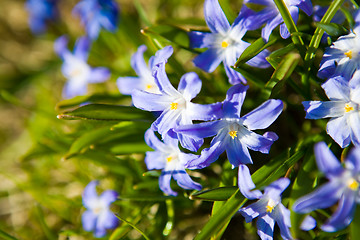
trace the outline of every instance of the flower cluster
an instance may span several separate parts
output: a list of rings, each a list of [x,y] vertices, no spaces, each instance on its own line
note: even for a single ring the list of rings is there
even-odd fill
[[[208,73],[215,71],[221,63],[229,83],[219,97],[202,104],[199,95],[202,89],[202,75],[195,72],[187,72],[177,78],[168,75],[169,59],[178,53],[171,45],[161,48],[146,62],[144,54],[147,49],[145,45],[140,45],[131,58],[131,66],[138,77],[118,77],[116,84],[120,93],[131,97],[133,107],[121,106],[132,111],[139,109],[152,112],[156,118],[144,135],[145,142],[154,151],[146,151],[144,161],[148,170],[161,170],[158,182],[160,190],[166,195],[177,196],[178,192],[171,187],[171,180],[175,180],[178,186],[186,190],[202,190],[203,179],[193,180],[192,170],[206,168],[225,155],[233,169],[237,168],[237,186],[242,195],[252,202],[238,210],[248,223],[257,218],[257,232],[261,239],[273,239],[275,223],[279,226],[282,239],[292,239],[290,213],[287,206],[289,194],[285,192],[282,199],[282,194],[294,178],[289,170],[284,178],[278,174],[271,184],[264,188],[253,180],[248,166],[256,161],[252,151],[269,154],[272,146],[280,137],[274,132],[266,130],[277,120],[286,105],[282,100],[266,98],[253,104],[256,108],[246,113],[241,112],[245,101],[252,101],[245,97],[252,86],[244,76],[233,67],[241,55],[251,44],[248,37],[254,30],[261,29],[257,36],[262,43],[266,44],[275,28],[279,25],[280,40],[287,43],[290,50],[296,47],[289,38],[291,34],[286,25],[278,1],[262,0],[244,0],[242,8],[231,25],[218,0],[204,0],[204,19],[210,31],[187,31],[191,50],[202,52],[192,60],[196,67]],[[355,146],[342,165],[324,142],[315,144],[315,154],[318,167],[330,181],[313,192],[299,198],[292,206],[294,211],[303,214],[319,209],[327,208],[339,201],[338,208],[331,218],[320,228],[324,231],[333,232],[345,228],[353,219],[356,205],[359,201],[360,165],[360,10],[354,11],[355,5],[350,5],[346,15],[353,14],[355,23],[350,33],[341,37],[325,50],[317,75],[326,94],[330,101],[303,101],[307,119],[330,118],[326,128],[327,133],[343,149],[351,144]],[[69,51],[67,36],[61,36],[55,41],[54,49],[63,62],[61,71],[68,80],[63,89],[63,98],[68,99],[87,94],[87,84],[102,83],[111,77],[109,68],[90,66],[87,61],[92,41],[96,41],[102,28],[112,32],[116,30],[119,17],[119,8],[114,0],[80,0],[73,9],[73,13],[79,16],[87,34],[78,38],[73,51]],[[111,190],[104,191],[99,197],[96,191],[97,181],[91,181],[83,192],[83,204],[87,209],[82,216],[83,229],[94,232],[95,237],[104,237],[108,229],[114,229],[120,222],[110,209],[110,204],[117,200],[118,194]],[[29,1],[27,5],[30,11],[31,27],[34,32],[44,31],[47,23],[57,15],[54,1]],[[310,0],[283,0],[282,4],[287,8],[287,15],[297,24],[300,14],[305,17],[310,16],[314,9]],[[271,66],[267,59],[271,53],[268,49],[263,49],[258,54],[247,61],[245,67],[263,69]],[[277,72],[289,78],[294,68],[279,60],[278,66],[272,64]],[[308,214],[299,228],[306,231],[315,228],[316,221]],[[297,85],[291,78],[290,84],[296,92],[310,92]],[[323,7],[315,6],[317,22],[324,13]],[[337,13],[332,21],[340,23],[345,19],[343,13]],[[299,143],[296,152],[305,145],[313,146],[313,143]],[[270,84],[264,82],[263,87],[268,88]],[[311,99],[305,93],[302,99]],[[284,76],[281,83],[275,87],[285,83]],[[160,45],[162,41],[153,41]],[[299,106],[302,100],[296,100]],[[352,4],[352,0],[345,3]]]

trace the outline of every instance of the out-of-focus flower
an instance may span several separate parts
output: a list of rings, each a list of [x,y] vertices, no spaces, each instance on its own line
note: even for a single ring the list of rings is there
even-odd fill
[[[63,60],[62,71],[63,74],[68,80],[63,90],[63,97],[66,99],[81,95],[85,95],[87,91],[87,85],[90,83],[100,83],[106,81],[110,76],[110,71],[106,68],[102,67],[92,68],[87,64],[88,53],[90,45],[90,41],[85,37],[80,38],[75,44],[73,54],[67,48],[68,39],[64,35],[56,40],[54,47],[55,51],[60,57]]]
[[[102,28],[106,29],[107,31],[114,32],[117,28],[118,21],[119,17],[119,10],[118,6],[116,2],[112,0],[82,0],[74,7],[73,12],[75,15],[79,15],[82,23],[85,27],[88,35],[92,40],[97,39],[101,29]]]
[[[275,221],[280,229],[280,234],[283,239],[293,239],[289,230],[291,226],[290,217],[290,212],[281,202],[281,195],[284,190],[289,186],[290,180],[286,178],[280,178],[265,188],[264,193],[260,195],[258,201],[246,207],[241,208],[239,211],[245,218],[245,222],[251,222],[254,218],[258,217],[257,224],[258,231],[257,232],[262,240],[272,240],[273,236]],[[307,217],[302,224],[301,228],[305,230],[309,230],[315,227],[316,223],[314,219],[310,217]]]
[[[159,94],[160,93],[159,89],[156,84],[155,80],[152,74],[153,64],[154,66],[154,60],[155,56],[152,56],[149,60],[149,65],[147,66],[144,60],[143,54],[146,50],[146,45],[141,45],[131,59],[131,65],[134,70],[137,73],[138,77],[119,77],[117,80],[117,85],[121,93],[125,95],[130,95],[135,89],[142,90],[147,92]]]
[[[244,0],[244,5],[249,3],[253,4],[257,4],[265,6],[263,10],[260,11],[256,14],[250,17],[249,20],[252,24],[248,26],[251,31],[258,28],[265,23],[266,23],[265,27],[262,30],[262,36],[264,40],[268,41],[270,35],[274,28],[280,25],[280,34],[283,39],[289,38],[290,34],[286,26],[278,9],[273,0]],[[307,15],[311,15],[312,11],[312,4],[310,0],[283,0],[286,5],[294,22],[297,23],[298,19],[299,12],[299,8],[304,11]]]
[[[339,204],[337,209],[335,212],[326,223],[321,226],[322,230],[329,232],[334,232],[342,229],[349,225],[353,218],[357,203],[360,201],[360,193],[359,189],[360,179],[360,148],[354,148],[349,154],[344,162],[344,167],[333,154],[324,142],[319,142],[315,147],[315,152],[316,160],[319,170],[324,173],[329,180],[329,182],[323,185],[313,192],[298,199],[293,206],[293,210],[299,213],[307,213],[317,209],[327,208],[333,205],[339,200]]]
[[[29,21],[30,29],[31,29],[33,33],[38,34],[44,33],[47,29],[47,23],[50,22],[57,20],[58,16],[57,0],[28,0],[26,3],[26,7],[29,13]]]
[[[91,181],[86,187],[82,195],[83,206],[87,209],[82,215],[82,221],[83,227],[85,231],[94,231],[95,237],[102,237],[106,235],[106,229],[113,229],[119,224],[119,220],[109,208],[112,202],[117,201],[118,193],[112,190],[105,190],[99,197],[96,191],[96,186],[98,185],[98,181]]]
[[[337,143],[343,148],[349,145],[351,141],[355,146],[360,146],[360,78],[360,71],[357,71],[349,82],[340,76],[335,77],[330,79],[323,84],[322,87],[325,91],[326,95],[329,97],[330,101],[304,101],[303,103],[306,113],[305,118],[310,119],[331,118],[327,125],[327,132],[334,140]]]
[[[358,24],[349,35],[339,37],[330,47],[326,49],[320,64],[320,68],[318,74],[319,77],[325,79],[340,75],[349,81],[352,77],[355,71],[360,69],[360,25]]]
[[[170,136],[165,137],[163,142],[159,140],[150,128],[145,134],[145,140],[148,145],[156,151],[150,152],[146,152],[145,162],[149,170],[158,169],[162,169],[161,177],[160,175],[159,180],[159,187],[165,194],[170,195],[176,196],[178,194],[172,190],[170,186],[170,181],[173,177],[177,182],[179,186],[185,189],[192,189],[201,190],[201,185],[193,181],[190,177],[186,171],[184,166],[189,160],[197,157],[197,155],[184,153],[179,150],[179,140]]]
[[[235,168],[242,164],[248,164],[253,162],[248,150],[259,151],[263,153],[268,153],[272,144],[278,138],[276,134],[272,132],[267,132],[263,135],[257,134],[251,130],[261,129],[265,129],[275,121],[282,111],[283,107],[282,101],[271,99],[265,102],[257,108],[240,118],[240,112],[248,87],[240,84],[231,87],[228,91],[226,98],[223,104],[223,115],[222,119],[210,122],[206,122],[197,124],[180,126],[175,129],[176,132],[196,138],[204,138],[216,135],[211,142],[210,148],[202,150],[200,157],[189,162],[186,166],[191,169],[195,169],[207,167],[213,162],[217,160],[220,155],[226,150],[227,156],[230,162]]]
[[[168,78],[165,71],[165,64],[173,51],[172,47],[168,46],[158,51],[155,56],[154,69],[153,68],[155,80],[160,91],[160,94],[150,93],[146,91],[138,90],[133,91],[132,98],[134,106],[141,109],[149,111],[161,111],[161,114],[152,125],[153,130],[158,131],[163,137],[173,128],[180,125],[192,124],[192,120],[210,120],[217,119],[221,111],[221,103],[206,105],[192,103],[191,101],[200,91],[202,83],[197,74],[193,72],[184,74],[180,80],[177,90],[173,87]],[[182,146],[192,151],[197,151],[204,141],[201,139],[188,137],[181,134],[176,134]]]
[[[225,70],[231,84],[246,83],[246,79],[239,73],[231,68],[235,63],[241,54],[250,44],[242,40],[241,40],[247,30],[247,17],[251,15],[254,12],[244,6],[239,15],[231,26],[230,25],[226,17],[217,0],[205,0],[204,9],[205,20],[211,32],[212,33],[195,31],[189,33],[190,41],[190,47],[195,48],[208,48],[207,50],[196,57],[193,61],[196,66],[207,72],[213,72],[222,61],[224,64]],[[253,67],[266,68],[271,65],[265,59],[268,55],[269,51],[265,50],[246,63]]]

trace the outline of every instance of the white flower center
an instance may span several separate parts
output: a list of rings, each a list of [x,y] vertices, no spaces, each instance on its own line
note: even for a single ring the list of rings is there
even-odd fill
[[[276,206],[277,205],[276,201],[272,200],[274,199],[269,199],[269,200],[266,207],[266,212],[271,213]]]
[[[170,103],[170,110],[182,110],[186,108],[186,100],[183,98],[179,98]]]

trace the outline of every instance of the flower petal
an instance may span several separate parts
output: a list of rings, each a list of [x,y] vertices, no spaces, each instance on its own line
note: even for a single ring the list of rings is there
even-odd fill
[[[332,78],[331,78],[321,85],[322,87],[325,91],[330,100],[334,101],[335,100],[343,101],[347,102],[350,101],[350,90],[348,81],[347,81],[341,76],[337,76]]]
[[[350,143],[350,126],[348,125],[347,118],[345,117],[337,117],[339,118],[334,118],[330,119],[328,123],[326,128],[327,132],[334,140],[337,143],[343,148],[349,145]]]
[[[195,138],[188,136],[184,134],[178,133],[177,136],[182,147],[183,147],[193,152],[197,152],[204,142],[205,141],[201,138]]]
[[[254,151],[259,151],[266,154],[269,153],[272,143],[273,145],[273,140],[265,137],[249,130],[244,127],[240,127],[239,130],[238,134],[240,142],[245,145],[249,148]]]
[[[211,46],[210,42],[206,41],[206,40],[212,33],[196,31],[192,31],[188,33],[188,34],[190,41],[190,48],[207,48]]]
[[[218,120],[220,121],[205,122],[197,124],[190,125],[178,126],[175,128],[175,132],[181,133],[190,136],[200,138],[204,138],[213,136],[217,134],[220,130],[222,128],[226,126],[226,122],[222,121]]]
[[[135,71],[138,76],[145,76],[150,75],[150,77],[152,73],[149,70],[145,62],[143,54],[147,49],[148,48],[144,45],[140,45],[142,46],[139,46],[136,52],[132,55],[131,60],[131,65],[132,67]]]
[[[274,224],[275,222],[270,216],[266,214],[258,219],[257,222],[257,232],[259,236],[262,240],[268,240],[273,239]]]
[[[191,169],[199,169],[204,168],[208,166],[212,163],[217,160],[220,155],[224,152],[226,143],[225,145],[222,141],[216,141],[215,143],[210,146],[210,148],[203,149],[199,158],[193,160],[188,162],[185,166],[186,168]]]
[[[351,132],[350,130],[350,135],[352,143],[356,146],[360,146],[360,113],[358,112],[354,112],[356,113],[350,113],[348,117],[348,125],[350,126]]]
[[[250,86],[245,86],[241,84],[239,84],[229,88],[227,92],[225,102],[224,100],[223,106],[224,116],[226,117],[235,118],[239,118],[240,116],[241,109],[244,99],[246,95],[246,92],[249,87]]]
[[[65,99],[69,99],[78,96],[86,95],[87,91],[87,83],[81,79],[70,79],[65,83],[62,94]]]
[[[159,178],[159,186],[160,188],[165,194],[173,196],[177,196],[177,193],[171,189],[170,184],[171,179],[171,175],[170,173],[166,173],[162,172],[161,176]]]
[[[249,205],[250,206],[244,207],[239,209],[240,214],[245,217],[245,220],[247,223],[253,221],[251,220],[261,215],[262,215],[266,212],[267,200],[263,198]]]
[[[112,190],[107,190],[105,191],[100,195],[99,200],[104,204],[107,206],[108,206],[115,201],[116,201],[119,195],[116,191]]]
[[[194,59],[193,58],[193,63],[194,63],[196,67],[198,67],[207,72],[213,72],[217,67],[223,60],[220,50],[215,48],[210,48],[204,52],[200,54]]]
[[[295,202],[293,206],[293,211],[300,213],[307,213],[317,209],[320,209],[329,207],[336,203],[342,194],[343,184],[338,182],[328,182],[320,187],[316,190],[309,194],[302,197]]]
[[[272,20],[268,22],[262,30],[262,36],[265,41],[268,41],[271,33],[275,27],[277,27],[281,22],[282,24],[283,20],[280,14],[279,14],[273,18],[272,19]]]
[[[90,75],[88,79],[88,83],[101,83],[105,81],[109,78],[111,74],[110,70],[104,67],[97,67],[92,69]]]
[[[308,119],[316,119],[334,117],[341,117],[344,115],[345,111],[345,102],[341,101],[323,101],[325,102],[319,101],[304,101],[302,103],[306,112],[306,114],[305,118]]]
[[[54,44],[54,50],[57,55],[61,58],[64,59],[64,55],[67,54],[72,54],[68,51],[67,46],[68,42],[68,38],[67,37],[63,35],[56,40]]]
[[[148,111],[163,111],[168,108],[169,108],[171,100],[170,100],[168,96],[164,95],[156,94],[140,90],[134,90],[132,93],[132,99],[134,106],[140,109]]]
[[[256,187],[251,178],[250,172],[247,166],[243,164],[241,164],[239,165],[238,174],[238,184],[240,191],[246,198],[251,199],[259,199],[262,195],[261,191],[260,190],[256,190],[250,191]]]
[[[233,85],[240,84],[246,84],[247,82],[246,78],[240,73],[231,68],[230,66],[234,65],[232,64],[230,64],[225,61],[224,60],[224,64],[225,72],[228,78],[229,83]]]
[[[204,6],[204,10],[205,20],[209,28],[212,32],[219,33],[225,33],[230,29],[230,25],[224,13],[219,4],[218,0],[205,0]]]
[[[95,201],[97,201],[98,197],[96,190],[96,186],[100,183],[96,180],[93,180],[86,186],[82,194],[82,199],[83,205],[87,208],[92,209]]]
[[[151,152],[146,152],[145,160],[144,160],[148,170],[160,169],[164,169],[166,165],[166,156],[160,151],[155,151]]]
[[[282,23],[280,26],[280,36],[284,39],[286,39],[290,37],[290,33],[287,28],[285,24],[286,23]]]
[[[323,225],[321,227],[322,230],[328,232],[335,232],[344,228],[349,225],[353,218],[355,212],[356,206],[355,198],[356,194],[356,193],[349,189],[343,194],[343,195],[340,200],[339,205],[336,211],[328,221]]]
[[[191,72],[184,74],[181,78],[178,87],[178,91],[182,94],[185,99],[189,101],[195,97],[196,97],[199,92],[200,92],[202,84],[201,80],[195,72]]]
[[[356,174],[360,172],[360,148],[358,147],[356,147],[351,150],[346,159],[345,162],[346,169],[350,170]]]
[[[205,120],[203,121],[215,120],[221,118],[223,114],[222,111],[222,103],[220,102],[215,103],[211,104],[207,104],[205,105],[188,102],[187,105],[187,113],[192,120]]]
[[[325,143],[326,142],[320,142],[315,145],[314,150],[315,155],[317,164],[320,171],[324,173],[327,176],[332,176],[339,175],[343,170],[343,168],[338,160],[334,155],[329,148]]]
[[[268,186],[265,188],[264,193],[264,194],[268,196],[272,199],[278,199],[282,192],[287,188],[290,183],[290,180],[287,178],[279,178],[279,179],[273,182]]]
[[[242,119],[244,120],[243,124],[247,126],[249,130],[263,129],[268,127],[269,126],[275,121],[282,111],[283,109],[283,102],[280,100],[270,99],[249,113],[243,116]]]
[[[74,46],[74,55],[77,56],[75,57],[84,61],[86,61],[88,57],[88,53],[91,45],[91,41],[86,37],[80,37],[76,42]]]
[[[181,171],[180,171],[174,174],[173,173],[173,178],[176,180],[178,185],[184,189],[188,189],[188,190],[192,189],[201,190],[202,188],[203,187],[199,184],[193,181],[190,177],[185,170]]]
[[[136,89],[141,90],[145,90],[143,89],[142,88],[142,82],[140,78],[138,77],[119,77],[116,82],[118,88],[121,94],[126,95],[131,95],[134,90]]]
[[[170,96],[176,96],[181,94],[173,87],[169,80],[165,71],[165,64],[163,63],[157,67],[156,66],[153,74],[156,83],[160,90],[162,92]]]
[[[312,217],[309,215],[307,215],[304,219],[300,226],[300,229],[304,231],[308,231],[311,230],[316,227],[316,220]]]
[[[253,163],[250,155],[246,145],[241,143],[241,142],[237,137],[233,139],[232,140],[230,136],[227,136],[228,140],[226,146],[226,151],[229,162],[235,167],[239,166],[241,164],[251,164]]]
[[[93,231],[95,228],[96,223],[97,219],[97,217],[93,212],[92,210],[88,210],[83,213],[81,219],[82,217],[82,225],[85,231]]]
[[[289,227],[291,226],[290,219],[290,212],[287,208],[286,209],[282,203],[279,203],[276,207],[271,215],[272,216],[274,216],[274,220],[275,220],[280,229],[280,234],[283,239],[293,239],[290,232]]]

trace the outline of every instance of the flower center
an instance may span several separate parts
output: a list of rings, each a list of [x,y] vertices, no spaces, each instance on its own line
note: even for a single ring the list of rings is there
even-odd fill
[[[344,53],[344,55],[350,59],[352,59],[352,51],[350,50]]]
[[[350,189],[354,191],[358,189],[359,187],[359,183],[353,178],[352,178],[348,180],[347,185]]]
[[[237,138],[237,131],[235,130],[231,131],[229,131],[229,134],[232,138],[233,140],[236,136]]]
[[[99,206],[93,209],[93,213],[96,215],[100,214],[103,210],[103,207]]]
[[[170,156],[166,158],[166,160],[168,163],[172,161],[173,159],[174,158]]]
[[[178,108],[178,106],[179,104],[175,102],[172,102],[170,105],[170,110],[177,110]]]
[[[266,207],[266,212],[271,213],[277,204],[276,203],[273,199],[269,199],[268,203]]]
[[[146,90],[149,90],[153,88],[153,85],[149,84],[146,85]]]
[[[349,112],[353,110],[355,109],[349,104],[345,104],[345,112]]]
[[[228,42],[224,40],[225,41],[222,41],[221,46],[222,48],[226,48],[230,45],[229,44]]]

